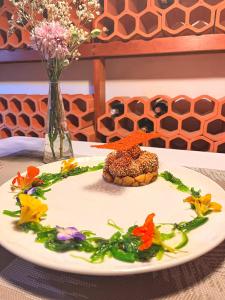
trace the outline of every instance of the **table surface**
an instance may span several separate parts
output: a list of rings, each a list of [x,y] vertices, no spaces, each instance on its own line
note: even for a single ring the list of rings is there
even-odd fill
[[[147,150],[157,153],[162,161],[168,161],[174,165],[183,166],[203,168],[216,169],[221,170],[225,170],[225,155],[221,153],[203,152],[197,151],[179,150],[159,148],[154,148],[148,147]],[[44,140],[40,138],[22,137],[14,137],[0,140],[0,157],[11,156],[26,156],[27,154],[31,157],[36,161],[42,162],[42,153],[44,145]],[[108,150],[92,148],[91,146],[97,143],[85,142],[73,141],[73,147],[75,156],[104,156],[111,151]]]
[[[174,299],[215,299],[219,300],[225,299],[225,251],[224,253],[225,242],[206,255],[194,261],[172,269],[163,271],[140,275],[110,278],[112,277],[104,277],[84,276],[52,271],[34,265],[16,257],[0,247],[0,300],[63,299],[73,299],[78,300],[82,299],[105,300],[123,300]],[[38,165],[42,164],[43,139],[31,138],[17,137],[0,140],[0,184],[13,177],[18,170],[24,171],[29,164]],[[198,171],[210,177],[225,188],[225,155],[221,154],[165,149],[149,148],[159,155],[160,159],[171,163],[175,165],[180,165],[194,168]],[[94,143],[78,142],[73,142],[75,156],[101,156],[107,154],[108,150],[99,150],[89,147]]]

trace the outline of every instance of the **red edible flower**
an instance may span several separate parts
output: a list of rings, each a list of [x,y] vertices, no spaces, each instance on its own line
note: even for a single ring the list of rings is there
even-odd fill
[[[39,169],[33,166],[29,166],[27,169],[27,173],[26,176],[21,176],[20,172],[17,173],[17,177],[14,178],[12,182],[12,184],[14,188],[18,188],[22,190],[29,188],[33,185],[36,186],[42,184],[43,182],[38,178],[36,177],[39,175],[40,171]]]
[[[140,237],[142,242],[138,249],[142,251],[147,249],[151,247],[153,242],[154,234],[154,230],[155,226],[153,222],[153,219],[155,215],[154,213],[150,214],[149,214],[145,221],[144,225],[133,229],[132,234],[135,236]]]

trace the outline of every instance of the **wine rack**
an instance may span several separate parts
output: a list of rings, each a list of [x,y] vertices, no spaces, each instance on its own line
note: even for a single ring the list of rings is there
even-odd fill
[[[47,114],[48,98],[44,95],[0,95],[0,138],[3,138],[18,135],[22,136],[43,137],[45,132]],[[93,97],[92,95],[69,95],[65,94],[63,97],[64,106],[69,129],[74,140],[81,140],[92,141],[96,140],[93,123],[94,114]]]
[[[199,35],[225,32],[225,0],[177,0],[169,1],[167,6],[162,6],[159,0],[102,0],[104,8],[102,14],[95,20],[94,25],[103,31],[98,39],[102,42],[121,41],[137,40],[140,39],[149,40],[158,37],[189,35]],[[29,47],[30,41],[28,29],[30,24],[28,23],[23,26],[17,25],[15,31],[12,35],[8,35],[9,26],[8,22],[15,10],[15,8],[9,0],[2,0],[0,6],[0,49],[12,49],[25,48]],[[73,22],[77,23],[77,17],[75,13],[72,13]],[[71,6],[74,4],[68,0]]]
[[[100,134],[106,138],[106,141],[115,141],[125,136],[134,130],[140,129],[152,132],[159,133],[159,137],[148,142],[144,145],[156,147],[200,151],[204,151],[225,152],[225,98],[221,99],[216,99],[207,95],[200,96],[193,99],[184,95],[180,95],[173,98],[163,95],[157,95],[150,98],[144,97],[126,98],[120,97],[112,99],[106,103],[106,113],[98,119],[98,124],[97,129]],[[124,113],[116,118],[111,115],[111,106],[114,101],[120,101],[124,106]],[[167,110],[160,116],[156,117],[152,105],[156,100],[167,104]]]
[[[162,5],[162,2],[157,0],[144,0],[140,1],[136,0],[123,0],[119,1],[109,0],[104,0],[104,12],[99,16],[95,22],[95,26],[103,30],[99,40],[103,42],[106,42],[118,40],[126,41],[136,39],[152,39],[156,37],[187,35],[193,34],[191,35],[207,34],[224,31],[225,21],[225,4],[224,0],[178,0],[168,1],[168,5]]]

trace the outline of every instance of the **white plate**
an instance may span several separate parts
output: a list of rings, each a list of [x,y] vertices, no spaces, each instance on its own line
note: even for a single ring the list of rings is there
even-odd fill
[[[160,178],[155,183],[142,187],[121,187],[106,183],[102,178],[102,170],[69,178],[54,185],[51,192],[46,193],[49,209],[46,224],[53,226],[58,225],[66,227],[74,226],[81,230],[86,229],[91,230],[103,237],[108,237],[116,231],[107,225],[107,220],[112,219],[120,226],[126,229],[135,224],[142,225],[147,215],[152,212],[156,213],[155,223],[188,221],[195,217],[195,213],[190,208],[189,204],[184,204],[183,199],[187,196],[183,193],[178,191],[169,183]],[[222,204],[224,208],[222,212],[211,214],[210,219],[205,225],[195,230],[189,234],[189,242],[184,251],[172,256],[166,256],[160,262],[155,259],[146,263],[125,263],[107,258],[103,264],[93,264],[71,257],[70,253],[59,254],[45,249],[43,245],[34,242],[34,235],[16,231],[11,217],[0,214],[0,241],[1,245],[16,255],[38,265],[57,270],[75,273],[95,275],[123,275],[155,271],[179,265],[192,260],[204,254],[214,248],[225,239],[225,231],[220,229],[225,227],[225,191],[213,181],[202,175],[186,168],[168,167],[161,164],[160,171],[168,170],[181,179],[188,185],[201,189],[203,194],[210,192],[213,196],[213,200]],[[16,210],[15,200],[10,192],[11,180],[0,187],[0,212],[4,209]],[[83,165],[95,165],[105,158],[94,158],[78,158],[79,163]],[[54,172],[59,170],[61,163],[54,163],[40,167],[41,171]]]

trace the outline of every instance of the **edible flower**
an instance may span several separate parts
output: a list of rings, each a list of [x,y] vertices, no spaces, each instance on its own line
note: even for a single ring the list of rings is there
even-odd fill
[[[75,160],[74,158],[70,158],[72,159],[65,160],[62,162],[61,171],[62,173],[66,173],[74,169],[78,166],[78,164]]]
[[[24,191],[24,194],[32,195],[36,192],[37,188],[36,187],[33,187],[29,188],[30,189]]]
[[[153,212],[152,214],[148,215],[143,226],[137,227],[133,229],[132,234],[135,236],[140,237],[142,242],[138,249],[141,251],[148,249],[152,246],[154,236],[155,226],[153,222],[153,219],[155,215]]]
[[[38,186],[36,185],[41,185],[43,182],[38,178],[36,177],[39,175],[40,171],[37,167],[31,166],[30,165],[27,169],[27,174],[24,176],[22,176],[20,172],[18,172],[16,177],[13,179],[12,184],[12,190],[18,188],[22,190],[31,188],[32,186],[33,185]]]
[[[204,196],[199,197],[189,196],[188,198],[184,199],[184,202],[190,203],[194,208],[195,209],[198,216],[203,216],[208,212],[212,211],[215,212],[219,212],[222,210],[222,206],[219,203],[215,202],[211,202],[211,198],[212,198],[211,194],[207,194]]]
[[[19,194],[19,196],[18,196],[21,206],[21,211],[20,220],[18,221],[18,225],[24,224],[25,223],[34,222],[38,223],[47,211],[48,210],[48,206],[47,205],[42,203],[41,201],[34,197],[30,195],[24,194]]]
[[[57,232],[57,239],[61,241],[66,241],[74,239],[85,240],[85,235],[80,232],[74,227],[70,227],[64,228],[65,227],[56,226]]]

